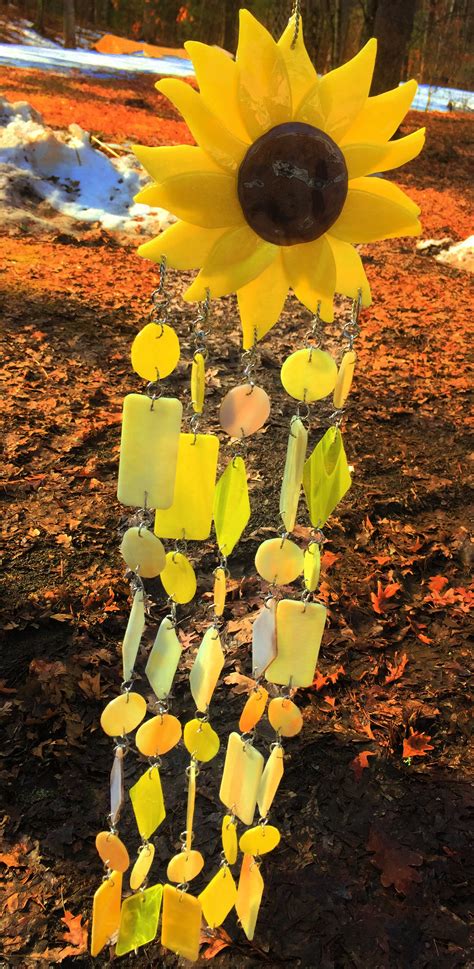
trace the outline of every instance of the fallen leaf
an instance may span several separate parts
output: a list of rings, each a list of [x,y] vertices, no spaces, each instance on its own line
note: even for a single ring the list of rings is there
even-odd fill
[[[372,605],[375,612],[383,615],[385,602],[396,594],[401,587],[399,583],[390,583],[386,586],[384,588],[379,580],[377,586],[377,593],[372,592],[371,597]]]
[[[200,953],[204,959],[209,960],[213,959],[220,951],[232,944],[232,940],[225,930],[221,927],[213,930],[212,935],[204,931],[201,933],[200,944],[208,947]]]
[[[240,694],[250,692],[255,686],[257,682],[253,679],[237,672],[233,672],[224,678],[224,682],[228,685],[233,686],[233,692],[236,694]]]
[[[431,737],[425,734],[417,732],[412,729],[411,730],[409,737],[404,739],[403,744],[403,758],[407,758],[417,756],[426,756],[427,751],[435,749],[430,743]]]
[[[23,845],[18,845],[10,853],[0,853],[0,862],[8,867],[22,867],[26,866],[26,861],[21,860],[21,856],[24,852],[25,849]]]
[[[366,750],[368,751],[361,751],[351,762],[349,766],[354,772],[356,781],[360,781],[364,769],[369,767],[369,762],[368,758],[371,756],[376,756],[375,752]]]
[[[406,653],[403,653],[399,661],[397,651],[394,657],[394,661],[392,664],[388,659],[386,663],[389,673],[385,678],[385,683],[387,684],[395,681],[401,678],[408,662],[408,657]]]
[[[431,592],[439,595],[444,587],[448,584],[448,580],[445,576],[437,575],[439,576],[434,576],[429,579],[428,585]]]
[[[67,927],[67,931],[62,934],[62,938],[77,948],[76,955],[87,950],[87,925],[82,925],[82,913],[75,916],[69,911],[65,909],[65,913],[61,920]]]
[[[421,882],[421,874],[414,869],[421,866],[423,862],[422,855],[407,848],[382,832],[372,828],[367,845],[368,850],[375,853],[372,862],[381,872],[381,883],[386,889],[392,885],[398,893],[407,894],[412,887],[413,882]]]
[[[323,569],[327,572],[331,567],[335,563],[339,557],[339,554],[331,552],[330,550],[325,550],[322,556],[321,563]]]

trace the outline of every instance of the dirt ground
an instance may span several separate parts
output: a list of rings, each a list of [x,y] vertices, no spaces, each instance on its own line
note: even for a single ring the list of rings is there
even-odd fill
[[[266,888],[254,943],[247,942],[233,915],[202,947],[202,964],[213,958],[222,969],[297,967],[309,969],[460,969],[474,965],[469,857],[472,797],[469,748],[469,609],[468,370],[470,276],[416,251],[416,240],[401,239],[363,248],[374,304],[363,313],[357,376],[342,429],[353,473],[353,487],[327,526],[321,596],[331,611],[314,687],[295,696],[306,721],[302,734],[288,742],[284,778],[271,815],[283,839],[262,867]],[[93,842],[106,816],[111,744],[99,728],[100,710],[120,689],[120,648],[130,598],[118,550],[118,528],[124,517],[115,497],[122,397],[143,387],[129,364],[129,343],[146,318],[156,269],[134,255],[138,238],[125,245],[93,226],[71,234],[55,222],[43,236],[26,220],[1,236],[5,450],[0,494],[4,505],[1,677],[4,846],[0,858],[6,889],[0,907],[4,967],[109,965],[112,952],[92,961],[85,948],[92,896],[103,875]],[[252,564],[258,543],[279,527],[278,499],[292,405],[279,383],[279,368],[287,353],[301,345],[310,315],[289,299],[282,321],[262,344],[258,380],[273,398],[270,420],[248,447],[252,520],[229,563],[233,579],[227,609],[227,648],[224,680],[213,701],[212,719],[222,739],[220,755],[200,773],[195,845],[206,855],[205,873],[191,887],[198,893],[219,864],[221,807],[217,793],[226,737],[238,720],[245,697],[239,674],[249,675],[251,626],[265,592]],[[2,83],[9,100],[26,99],[58,128],[74,121],[108,141],[140,140],[153,144],[183,141],[185,128],[146,78],[111,83],[8,70]],[[468,117],[410,114],[403,133],[427,122],[428,145],[421,159],[394,177],[422,206],[425,238],[465,238],[469,233]],[[222,394],[240,380],[239,330],[233,297],[213,308],[205,427],[218,432],[217,413]],[[193,712],[186,676],[206,620],[216,553],[213,539],[192,548],[199,579],[196,602],[178,611],[185,651],[173,708],[184,722]],[[184,825],[186,752],[181,746],[166,757],[162,773],[168,816],[158,831],[151,882],[161,880]],[[176,273],[169,278],[183,358],[166,386],[187,401],[194,309],[180,300],[186,280]],[[123,959],[123,965],[174,967],[179,961],[154,943]],[[149,585],[156,597],[138,669],[166,608],[158,582]],[[133,854],[139,844],[129,805],[120,832]],[[310,446],[319,439],[328,410],[315,406],[311,415]],[[143,766],[133,753],[126,758],[127,782],[137,777]],[[309,538],[308,518],[301,501],[297,538]],[[273,739],[265,722],[258,729],[257,744],[263,751]],[[338,323],[328,329],[328,346],[335,348],[345,302]],[[221,467],[230,449],[222,435]]]

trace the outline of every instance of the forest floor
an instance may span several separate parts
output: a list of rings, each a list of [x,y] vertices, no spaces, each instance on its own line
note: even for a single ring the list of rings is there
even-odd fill
[[[400,239],[363,248],[374,304],[363,313],[356,378],[343,429],[354,485],[327,526],[321,594],[330,611],[314,687],[295,695],[304,715],[304,732],[288,742],[284,778],[271,815],[283,838],[262,866],[266,887],[254,942],[248,944],[233,915],[202,947],[202,965],[212,957],[224,969],[295,967],[326,969],[458,969],[473,965],[468,856],[471,799],[468,718],[469,497],[467,456],[469,275],[416,250],[416,240]],[[108,965],[112,952],[92,961],[85,948],[92,896],[103,875],[93,842],[106,817],[112,745],[99,728],[100,712],[120,687],[120,647],[130,602],[118,548],[117,530],[122,514],[115,497],[122,398],[141,387],[129,364],[129,344],[147,316],[156,270],[135,255],[136,240],[120,245],[112,235],[85,225],[79,238],[53,221],[49,233],[21,222],[1,235],[0,284],[5,337],[1,368],[8,392],[3,401],[6,446],[1,493],[4,505],[1,693],[3,722],[4,845],[0,859],[6,887],[0,910],[4,967]],[[273,398],[270,420],[248,447],[252,520],[232,558],[224,680],[212,704],[212,719],[221,737],[221,752],[200,774],[194,843],[206,857],[206,879],[218,869],[221,808],[217,791],[226,737],[238,721],[250,668],[251,623],[263,599],[253,562],[257,543],[279,529],[278,500],[292,406],[278,379],[284,356],[301,345],[310,315],[288,300],[282,321],[262,344],[258,380]],[[186,128],[146,79],[104,82],[10,70],[2,80],[7,98],[28,100],[55,128],[76,122],[104,140],[173,144],[186,139]],[[403,132],[427,123],[427,148],[421,159],[393,177],[422,206],[424,238],[464,239],[469,233],[468,116],[409,114]],[[217,409],[224,392],[240,380],[239,332],[234,298],[227,298],[213,309],[205,425],[218,433]],[[212,539],[191,551],[200,577],[195,603],[178,611],[184,652],[173,708],[184,721],[193,713],[186,677],[205,622],[216,558]],[[168,817],[158,831],[152,881],[163,879],[167,861],[177,848],[185,813],[184,748],[166,756],[162,774]],[[187,399],[193,308],[181,302],[185,275],[169,276],[183,359],[166,386]],[[157,941],[122,962],[138,967],[179,964]],[[147,647],[166,608],[159,590],[145,638]],[[139,845],[128,805],[120,831],[132,851]],[[311,419],[310,446],[319,439],[324,420],[316,406]],[[297,540],[309,538],[308,520],[301,501]],[[138,776],[141,767],[132,754],[126,760],[127,781]],[[273,739],[264,723],[256,741],[263,750]],[[337,348],[337,325],[328,329],[328,346]],[[200,892],[206,881],[201,875],[191,890]],[[230,450],[223,439],[221,467]]]

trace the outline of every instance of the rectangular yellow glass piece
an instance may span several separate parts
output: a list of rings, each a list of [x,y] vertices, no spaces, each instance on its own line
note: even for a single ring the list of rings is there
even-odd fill
[[[170,885],[165,885],[163,892],[163,909],[161,942],[163,946],[179,956],[192,962],[197,961],[199,956],[202,908],[199,899],[181,891]]]
[[[173,501],[182,413],[182,404],[175,398],[161,398],[152,402],[150,398],[141,394],[129,394],[124,398],[117,496],[119,501],[126,506],[156,508],[169,508]]]
[[[228,744],[219,795],[221,800],[227,808],[239,818],[244,824],[249,825],[253,822],[259,787],[264,765],[264,759],[261,753],[250,744],[245,742],[238,733],[232,732],[229,736]]]
[[[155,518],[155,534],[162,538],[194,540],[206,540],[210,535],[212,517],[219,445],[219,439],[214,435],[196,435],[192,434],[180,434],[174,499],[170,508],[157,510]]]
[[[108,942],[112,940],[118,931],[120,922],[122,882],[122,874],[114,870],[108,879],[102,883],[95,893],[93,903],[91,942],[91,955],[96,956]]]
[[[278,603],[276,614],[277,642],[277,655],[265,672],[265,677],[269,682],[294,687],[309,687],[313,681],[322,637],[325,626],[327,613],[326,607],[320,603],[307,603],[285,599]]]

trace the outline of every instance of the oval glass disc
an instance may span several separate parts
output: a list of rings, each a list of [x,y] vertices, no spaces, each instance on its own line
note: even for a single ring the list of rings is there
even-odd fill
[[[221,836],[222,840],[222,846],[225,857],[228,864],[232,865],[236,862],[238,853],[237,826],[235,820],[233,821],[230,815],[225,815],[222,822]]]
[[[333,397],[333,403],[336,408],[343,408],[351,389],[356,361],[356,354],[354,350],[349,350],[344,355],[340,365]]]
[[[165,754],[175,746],[179,742],[182,733],[180,721],[175,717],[169,714],[159,714],[146,722],[138,729],[135,740],[137,748],[144,756],[151,757],[156,757]]]
[[[204,859],[201,853],[195,850],[181,852],[172,857],[167,868],[167,876],[170,881],[180,884],[188,882],[195,878],[201,871],[204,865]]]
[[[134,891],[138,890],[143,883],[148,874],[154,859],[155,852],[155,848],[153,844],[149,843],[140,847],[137,858],[130,874],[130,888]]]
[[[104,864],[109,868],[124,873],[128,868],[130,863],[127,849],[119,837],[109,831],[102,831],[97,834],[96,841],[96,848],[100,857]]]
[[[128,568],[134,572],[138,572],[142,578],[151,578],[159,575],[166,565],[166,554],[162,542],[149,530],[143,527],[131,527],[124,534],[120,548],[121,554]]]
[[[207,762],[214,758],[219,751],[220,743],[219,737],[208,722],[204,722],[196,718],[186,723],[183,734],[184,744],[190,755],[200,762]]]
[[[120,737],[134,730],[143,719],[146,713],[146,702],[142,696],[133,692],[129,692],[120,695],[108,703],[102,713],[100,721],[102,728],[107,735],[114,737]]]
[[[276,698],[270,701],[268,709],[268,718],[273,729],[285,737],[292,737],[298,734],[301,730],[303,726],[303,718],[300,710],[293,701],[287,698]]]
[[[337,367],[333,358],[326,352],[318,349],[304,348],[293,353],[285,360],[281,369],[281,381],[288,394],[295,399],[309,403],[324,398],[334,390],[337,378]]]
[[[177,604],[185,604],[192,600],[196,592],[197,584],[196,576],[193,567],[185,555],[179,552],[168,552],[166,556],[166,566],[160,574],[161,581],[166,592]]]
[[[243,708],[239,723],[239,728],[242,733],[251,731],[263,716],[268,698],[268,692],[263,686],[258,686],[249,696]]]
[[[137,335],[132,343],[131,354],[131,360],[134,371],[147,381],[154,381],[165,378],[175,369],[180,357],[180,347],[178,338],[174,329],[166,324],[150,322]]]
[[[320,545],[316,542],[311,542],[308,546],[304,554],[304,582],[306,590],[310,592],[314,592],[319,582],[321,558],[320,551]]]
[[[240,850],[245,854],[251,854],[255,856],[261,855],[271,851],[277,846],[280,840],[280,834],[277,828],[273,826],[261,824],[249,829],[241,836],[239,844]]]
[[[261,428],[269,416],[270,410],[270,400],[267,394],[262,388],[248,384],[244,384],[231,389],[224,398],[220,407],[219,418],[222,429],[232,437],[241,438],[251,435]]]
[[[278,584],[286,584],[295,580],[303,572],[304,556],[303,551],[292,541],[288,539],[276,538],[264,541],[258,548],[255,559],[255,564],[257,571],[262,578],[268,582]]]

